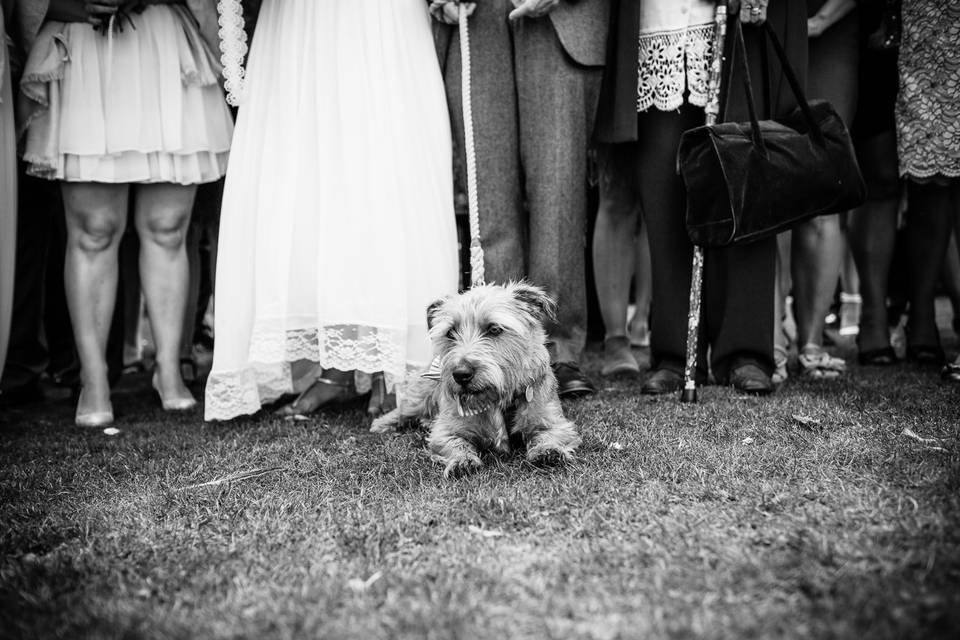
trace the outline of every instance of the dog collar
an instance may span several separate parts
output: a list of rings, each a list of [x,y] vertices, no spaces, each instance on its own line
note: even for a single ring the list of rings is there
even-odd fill
[[[441,380],[441,358],[438,356],[432,360],[428,370],[421,374],[421,377],[432,380],[437,381]]]

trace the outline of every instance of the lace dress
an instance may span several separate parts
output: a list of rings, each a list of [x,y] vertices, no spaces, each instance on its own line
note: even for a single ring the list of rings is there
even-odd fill
[[[205,418],[216,421],[256,412],[263,404],[295,390],[290,364],[305,360],[325,368],[387,374],[388,387],[403,379],[409,370],[427,366],[432,358],[426,324],[426,306],[441,296],[457,292],[457,261],[449,116],[426,3],[421,0],[266,0],[262,6],[245,76],[236,61],[243,47],[238,39],[236,2],[221,0],[225,10],[227,88],[240,105],[223,200],[217,270],[214,362],[206,390]]]
[[[709,70],[714,32],[715,3],[711,0],[655,0],[641,3],[639,46],[639,69],[637,111],[645,111],[652,107],[665,111],[675,110],[683,104],[685,93],[690,104],[703,107],[707,101]]]
[[[960,177],[960,4],[955,0],[903,0],[902,38],[899,57],[900,88],[896,108],[900,175],[922,181]]]

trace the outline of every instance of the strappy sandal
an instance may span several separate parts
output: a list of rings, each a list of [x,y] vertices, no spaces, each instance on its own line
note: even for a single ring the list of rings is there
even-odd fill
[[[827,380],[838,379],[846,370],[846,362],[840,358],[833,357],[820,346],[811,344],[803,347],[798,356],[798,360],[803,376],[810,379]]]
[[[319,375],[310,386],[306,389],[291,403],[283,406],[275,412],[278,415],[290,417],[295,416],[301,416],[315,411],[330,404],[343,402],[357,397],[357,392],[352,377],[348,380],[344,381],[333,380]],[[311,393],[318,389],[318,385],[323,385],[331,390],[330,395],[311,407],[306,407],[304,401],[311,398]]]

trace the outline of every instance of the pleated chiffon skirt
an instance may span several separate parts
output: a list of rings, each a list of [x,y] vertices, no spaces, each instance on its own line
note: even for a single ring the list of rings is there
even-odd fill
[[[267,0],[263,3],[249,59],[245,102],[240,107],[222,209],[216,284],[215,353],[206,393],[206,419],[221,420],[256,412],[264,404],[294,390],[290,364],[299,361],[362,373],[385,372],[390,386],[432,360],[426,324],[426,306],[457,288],[457,252],[452,186],[451,138],[443,86],[426,7],[422,0]]]
[[[232,118],[218,83],[219,68],[216,57],[203,40],[190,13],[181,5],[152,5],[140,13],[130,12],[131,24],[123,20],[122,29],[103,34],[84,23],[46,22],[30,52],[20,90],[26,106],[24,159],[31,175],[70,182],[199,184],[217,180],[225,174],[233,128]]]

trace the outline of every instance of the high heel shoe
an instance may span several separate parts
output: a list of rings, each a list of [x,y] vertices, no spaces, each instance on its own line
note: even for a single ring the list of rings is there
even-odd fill
[[[302,416],[313,412],[330,404],[339,403],[355,398],[357,394],[352,375],[337,379],[320,376],[315,377],[313,383],[306,389],[292,402],[281,407],[276,411],[276,415],[287,417]]]
[[[196,407],[197,403],[196,399],[189,395],[185,397],[166,398],[160,389],[158,379],[158,375],[155,371],[152,378],[152,386],[160,398],[161,404],[164,411],[188,411]]]
[[[107,410],[86,412],[81,412],[80,408],[82,395],[82,387],[80,393],[81,398],[78,398],[78,404],[75,416],[75,425],[79,427],[88,428],[96,428],[108,426],[114,422],[114,416],[112,406]]]

